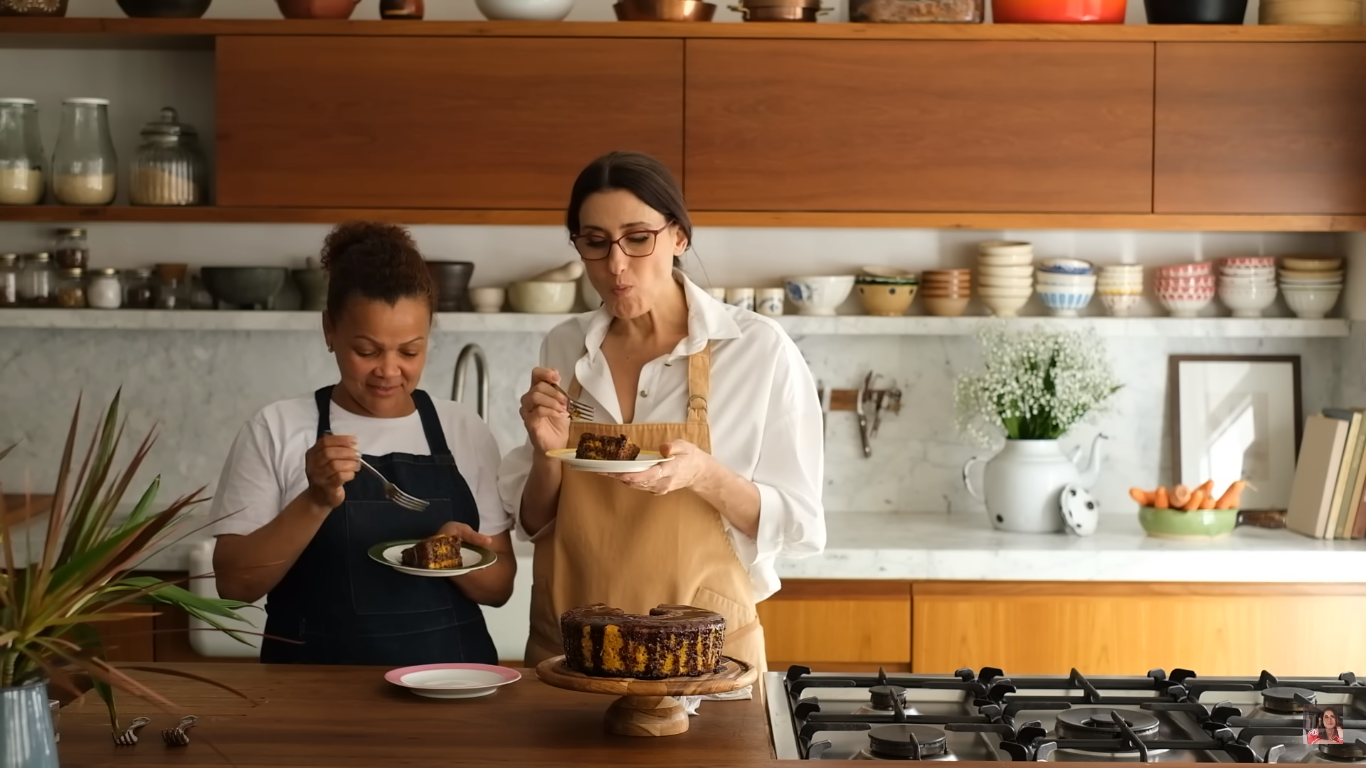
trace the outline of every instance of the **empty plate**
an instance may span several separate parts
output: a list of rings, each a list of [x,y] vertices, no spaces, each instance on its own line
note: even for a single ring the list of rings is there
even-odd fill
[[[516,682],[521,679],[521,675],[515,670],[500,666],[471,663],[449,663],[414,666],[390,670],[384,678],[392,684],[409,689],[415,694],[431,698],[450,699],[477,698],[494,693],[498,687]]]
[[[370,558],[382,564],[387,565],[402,573],[418,576],[433,577],[446,577],[463,574],[488,567],[497,561],[497,554],[483,547],[466,543],[461,545],[462,567],[457,569],[435,570],[402,565],[401,555],[404,550],[416,544],[420,540],[405,540],[379,543],[371,547],[367,552]]]
[[[549,451],[546,455],[560,460],[572,468],[585,471],[617,473],[639,472],[663,462],[672,460],[672,457],[662,457],[658,452],[641,450],[636,460],[593,460],[576,458],[576,449],[567,448]]]

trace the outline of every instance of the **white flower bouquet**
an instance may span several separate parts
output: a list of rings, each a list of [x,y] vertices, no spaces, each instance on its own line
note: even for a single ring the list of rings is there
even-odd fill
[[[974,442],[988,448],[993,442],[993,431],[1009,440],[1056,440],[1076,424],[1100,411],[1110,396],[1120,388],[1108,360],[1104,343],[1093,330],[1052,332],[1039,327],[1013,332],[1003,323],[986,323],[978,333],[985,366],[980,372],[960,374],[955,385],[955,401],[958,430]]]

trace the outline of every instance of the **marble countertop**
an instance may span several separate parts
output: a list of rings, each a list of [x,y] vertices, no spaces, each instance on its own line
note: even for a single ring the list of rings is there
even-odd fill
[[[912,580],[1211,582],[1333,582],[1366,583],[1366,541],[1328,541],[1312,539],[1288,531],[1241,527],[1224,540],[1204,542],[1175,541],[1148,537],[1132,515],[1102,514],[1097,533],[1089,537],[1003,533],[992,530],[984,515],[964,514],[864,513],[830,513],[827,518],[828,536],[825,552],[815,557],[779,561],[778,572],[782,579],[879,579]],[[169,544],[143,561],[139,569],[175,572],[187,571],[191,551],[208,537],[201,531]],[[25,539],[35,553],[42,544],[44,522],[40,517],[20,527],[15,542],[18,558],[24,562]],[[524,568],[530,568],[531,544],[515,541],[514,549]],[[199,527],[192,521],[186,521],[183,532]]]
[[[778,573],[783,579],[894,579],[917,580],[1206,582],[1337,582],[1366,583],[1366,541],[1323,541],[1282,530],[1238,527],[1227,539],[1197,542],[1147,537],[1135,515],[1102,514],[1096,534],[1086,537],[994,532],[984,514],[835,513],[827,515],[827,547],[819,557],[779,561]]]

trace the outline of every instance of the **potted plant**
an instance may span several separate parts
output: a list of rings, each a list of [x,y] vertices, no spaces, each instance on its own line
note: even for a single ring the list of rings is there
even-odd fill
[[[959,431],[981,446],[990,446],[1003,437],[1005,445],[992,459],[973,458],[963,467],[963,477],[969,493],[985,503],[994,528],[1015,532],[1054,533],[1064,529],[1059,507],[1059,494],[1068,483],[1088,487],[1098,476],[1101,462],[1100,435],[1094,439],[1085,470],[1076,467],[1079,450],[1070,458],[1064,455],[1057,440],[1078,423],[1096,414],[1120,387],[1111,369],[1103,342],[1094,331],[1051,331],[1041,327],[1012,332],[1001,322],[984,324],[978,335],[985,367],[980,371],[961,374],[956,382],[955,401]],[[970,470],[976,463],[986,463],[982,493],[971,483]]]
[[[200,597],[175,584],[131,573],[144,558],[189,533],[183,512],[202,501],[198,491],[180,498],[158,512],[153,510],[161,478],[154,479],[125,519],[117,520],[115,514],[131,482],[155,441],[155,434],[147,435],[123,471],[114,470],[115,455],[126,425],[118,423],[119,394],[115,394],[78,468],[73,463],[80,417],[79,400],[71,422],[44,535],[33,533],[16,537],[0,496],[0,548],[3,552],[3,568],[0,572],[0,744],[28,744],[27,753],[20,758],[24,767],[57,768],[54,732],[48,707],[50,685],[81,695],[83,678],[106,702],[114,735],[120,731],[113,689],[118,688],[168,707],[171,703],[121,670],[130,669],[191,677],[243,696],[230,686],[180,671],[125,665],[114,667],[104,657],[99,624],[146,615],[127,611],[135,603],[178,607],[224,631],[220,619],[236,619],[244,603]],[[0,451],[2,460],[15,446]]]

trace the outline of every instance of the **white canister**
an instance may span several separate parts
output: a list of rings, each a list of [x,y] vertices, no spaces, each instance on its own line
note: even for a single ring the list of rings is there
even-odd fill
[[[784,311],[785,288],[761,288],[756,293],[755,310],[760,314],[768,316],[782,316]]]
[[[754,289],[750,288],[727,288],[725,294],[725,301],[729,304],[750,311],[754,311]]]
[[[726,302],[726,288],[709,288],[705,291],[715,299],[724,303]]]
[[[86,290],[87,305],[92,308],[105,309],[117,309],[121,307],[123,295],[123,287],[117,270],[106,268],[92,271]]]

